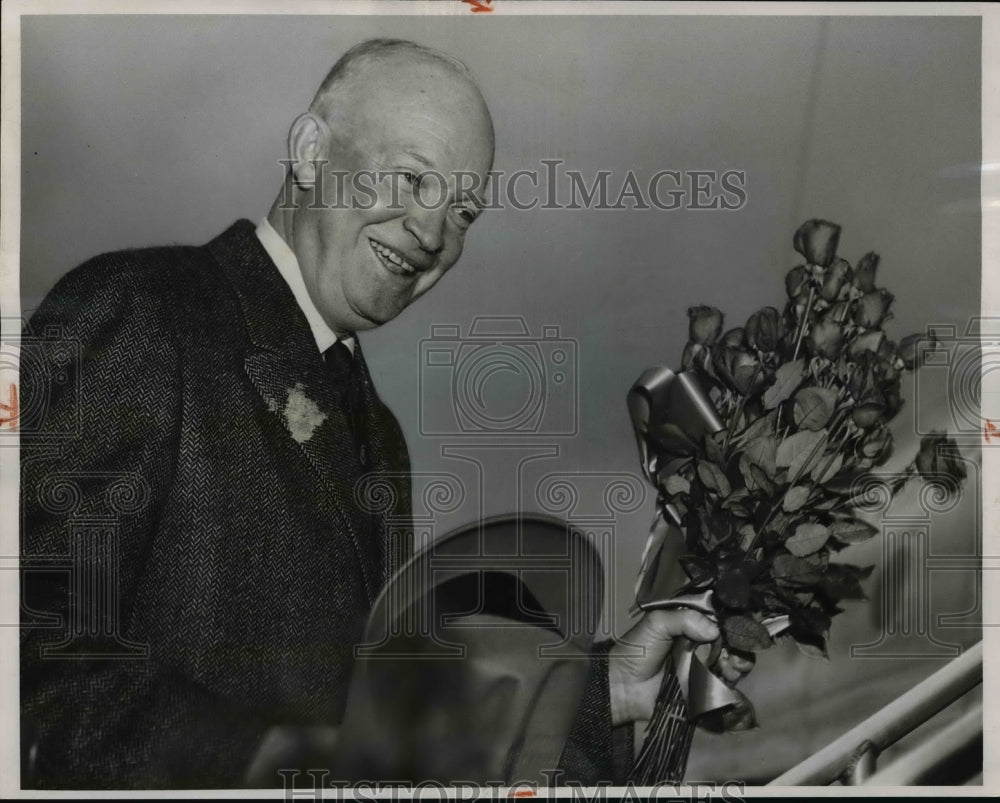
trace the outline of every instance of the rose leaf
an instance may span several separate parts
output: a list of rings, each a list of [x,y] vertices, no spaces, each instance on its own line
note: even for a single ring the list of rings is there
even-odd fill
[[[813,554],[827,542],[830,533],[826,526],[816,523],[805,523],[798,526],[794,534],[786,540],[785,546],[791,554],[800,557]]]
[[[799,359],[780,366],[775,373],[775,383],[764,393],[763,402],[766,409],[772,409],[791,396],[803,379],[805,368],[805,359]]]

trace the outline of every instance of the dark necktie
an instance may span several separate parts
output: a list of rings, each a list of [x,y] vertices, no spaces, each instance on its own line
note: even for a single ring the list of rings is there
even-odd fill
[[[362,467],[366,464],[367,450],[364,426],[361,379],[353,352],[341,341],[337,341],[323,353],[323,359],[333,379],[339,401],[350,428],[354,446]]]

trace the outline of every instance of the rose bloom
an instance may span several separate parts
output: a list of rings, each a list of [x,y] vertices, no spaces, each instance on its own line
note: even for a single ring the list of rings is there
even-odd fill
[[[854,272],[853,281],[854,285],[863,293],[869,293],[875,290],[875,276],[880,259],[879,255],[873,252],[869,252],[860,259]]]
[[[806,339],[806,343],[812,353],[820,355],[830,360],[835,360],[839,356],[843,346],[843,330],[839,324],[828,318],[823,318],[816,322],[812,327]]]
[[[747,343],[746,332],[743,327],[737,327],[727,331],[722,337],[719,342],[724,345],[734,348],[745,348]]]
[[[746,340],[750,346],[762,352],[768,353],[776,351],[783,333],[783,326],[780,314],[776,308],[768,306],[752,314],[746,323]]]
[[[885,402],[885,415],[887,420],[891,419],[899,412],[902,407],[904,402],[900,392],[898,377],[895,381],[889,382],[883,385],[882,390],[882,395]]]
[[[893,449],[893,444],[891,432],[886,426],[880,426],[869,431],[859,447],[860,454],[864,457],[872,460],[874,466],[881,466],[891,456]]]
[[[876,360],[872,352],[865,352],[859,355],[850,373],[847,384],[848,391],[855,400],[859,402],[864,398],[873,394],[878,388],[876,373]]]
[[[865,294],[858,302],[854,314],[855,323],[863,327],[871,329],[879,327],[886,318],[889,308],[895,297],[885,289],[881,288]]]
[[[848,389],[856,403],[852,411],[852,417],[855,424],[864,429],[872,427],[882,421],[886,408],[886,402],[876,375],[877,362],[873,354],[866,352],[861,355],[848,380]]]
[[[800,265],[791,269],[786,275],[785,281],[787,294],[791,298],[797,298],[803,291],[807,291],[807,283],[811,275],[804,265]]]
[[[715,343],[721,334],[723,322],[723,313],[715,307],[703,305],[688,308],[689,324],[689,339],[696,344],[711,345]]]
[[[821,297],[830,302],[836,301],[840,295],[842,289],[851,279],[852,270],[848,262],[840,258],[835,258],[824,273],[823,282],[820,292]]]
[[[796,251],[803,255],[808,262],[825,267],[829,265],[835,256],[841,230],[840,226],[824,220],[812,219],[802,224],[796,232],[793,239],[793,245]]]
[[[682,357],[682,370],[687,371],[697,368],[700,369],[706,373],[710,373],[709,367],[711,358],[711,352],[710,347],[690,341],[686,345]]]
[[[877,354],[881,348],[885,340],[885,333],[881,330],[873,330],[857,337],[851,345],[849,351],[851,357],[856,357],[866,352],[874,354]]]
[[[763,368],[757,357],[740,348],[721,343],[713,347],[713,364],[717,373],[728,386],[742,394],[748,395],[761,388],[765,380]]]
[[[880,341],[876,354],[880,361],[887,363],[893,363],[897,362],[898,356],[898,345],[887,337]]]
[[[921,440],[920,450],[916,458],[916,467],[921,476],[926,480],[939,482],[944,478],[949,478],[958,484],[967,477],[966,470],[963,462],[959,459],[957,445],[954,439],[947,436],[942,432],[934,432]]]
[[[899,345],[899,355],[907,370],[917,370],[926,360],[927,356],[936,350],[938,343],[935,334],[918,334],[909,335],[903,338]]]

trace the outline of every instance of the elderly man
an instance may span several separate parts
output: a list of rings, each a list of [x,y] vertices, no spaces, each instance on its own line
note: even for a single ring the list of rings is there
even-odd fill
[[[224,787],[248,783],[279,785],[274,769],[334,750],[356,643],[375,597],[408,547],[391,543],[386,517],[361,510],[351,495],[359,476],[383,476],[398,485],[396,519],[408,515],[408,453],[397,422],[375,394],[355,333],[386,323],[435,285],[457,261],[478,211],[493,156],[493,126],[486,104],[463,64],[442,53],[403,41],[377,40],[354,47],[333,67],[308,110],[290,127],[286,184],[263,222],[240,221],[207,245],[128,251],[99,256],[69,274],[53,290],[30,323],[33,331],[56,329],[81,347],[81,360],[69,366],[76,393],[60,393],[45,370],[22,375],[25,410],[40,410],[22,454],[24,602],[22,704],[33,783],[46,788]],[[572,739],[585,759],[574,761],[585,781],[605,775],[612,726],[649,718],[670,641],[681,633],[701,642],[717,636],[716,626],[695,612],[657,612],[644,617],[627,640],[647,647],[641,658],[616,645],[595,666],[601,692],[585,702]],[[72,555],[74,571],[51,570],[50,557]],[[103,598],[87,576],[113,583]],[[728,665],[725,671],[733,681],[746,666]]]

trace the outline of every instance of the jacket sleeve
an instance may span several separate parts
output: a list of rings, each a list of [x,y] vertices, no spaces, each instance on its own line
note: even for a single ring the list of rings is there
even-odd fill
[[[575,781],[584,785],[596,785],[609,782],[614,785],[625,785],[631,770],[633,754],[633,727],[632,723],[616,726],[612,723],[608,669],[608,653],[615,642],[606,640],[594,646],[588,682],[560,762],[564,781]]]
[[[131,640],[128,629],[131,607],[175,467],[181,411],[179,359],[166,305],[147,289],[155,271],[138,271],[119,255],[96,259],[66,276],[48,296],[21,339],[21,517],[22,531],[21,698],[22,732],[31,736],[23,747],[24,787],[71,788],[211,787],[235,785],[266,727],[251,714],[169,670],[141,640]]]

